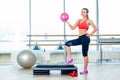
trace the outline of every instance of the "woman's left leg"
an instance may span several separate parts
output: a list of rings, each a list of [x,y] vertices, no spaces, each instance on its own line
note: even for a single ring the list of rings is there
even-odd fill
[[[88,56],[85,56],[84,59],[84,70],[87,70],[89,60]]]
[[[84,36],[82,40],[82,51],[84,59],[84,68],[83,72],[79,72],[82,74],[87,74],[88,72],[87,67],[88,69],[88,60],[89,62],[88,56],[88,52],[90,40],[91,39],[86,36]]]

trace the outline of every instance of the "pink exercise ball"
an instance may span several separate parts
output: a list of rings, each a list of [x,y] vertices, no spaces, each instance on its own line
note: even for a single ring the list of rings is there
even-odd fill
[[[69,19],[69,15],[68,14],[64,12],[64,13],[61,14],[60,18],[63,22],[68,20]]]

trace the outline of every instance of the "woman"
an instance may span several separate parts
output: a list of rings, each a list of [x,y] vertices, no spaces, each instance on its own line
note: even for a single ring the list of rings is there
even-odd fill
[[[94,21],[90,20],[88,14],[89,10],[87,8],[83,8],[81,12],[81,16],[84,17],[82,19],[78,19],[75,23],[76,24],[72,25],[68,22],[66,22],[72,31],[73,30],[77,27],[79,28],[79,37],[77,39],[71,40],[65,43],[66,47],[67,55],[68,60],[67,60],[66,64],[71,64],[73,61],[73,59],[71,55],[71,47],[69,46],[73,46],[80,45],[81,43],[82,47],[82,52],[84,59],[84,69],[81,73],[80,71],[80,74],[87,74],[88,72],[87,68],[88,66],[88,52],[90,40],[90,36],[92,36],[97,30],[96,25],[92,22]],[[87,33],[88,30],[90,25],[92,26],[93,30],[91,33]]]

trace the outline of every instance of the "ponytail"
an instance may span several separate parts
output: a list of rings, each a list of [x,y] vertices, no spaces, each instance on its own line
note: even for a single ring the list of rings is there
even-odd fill
[[[89,19],[89,15],[87,15],[87,19]]]

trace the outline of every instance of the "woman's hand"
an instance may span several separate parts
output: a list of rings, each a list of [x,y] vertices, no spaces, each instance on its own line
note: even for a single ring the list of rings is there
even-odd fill
[[[92,36],[88,33],[85,35],[88,37]]]
[[[69,23],[67,21],[63,21],[65,23]]]

